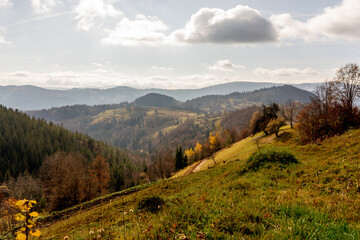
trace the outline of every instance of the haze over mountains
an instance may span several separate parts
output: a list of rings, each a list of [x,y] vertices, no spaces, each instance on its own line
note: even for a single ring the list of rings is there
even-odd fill
[[[107,142],[118,147],[147,152],[154,151],[154,146],[164,146],[170,143],[171,147],[179,145],[190,147],[196,144],[195,140],[200,141],[208,136],[209,132],[213,130],[216,121],[225,118],[224,111],[229,112],[242,109],[251,108],[250,113],[243,112],[232,119],[245,119],[245,128],[250,120],[253,113],[260,105],[275,102],[279,104],[286,104],[290,99],[299,103],[307,103],[314,94],[289,85],[275,86],[249,92],[237,92],[225,95],[207,95],[183,102],[177,101],[173,98],[162,94],[151,93],[141,97],[130,103],[89,106],[83,105],[77,105],[33,111],[26,111],[29,115],[59,124],[72,131],[79,131],[98,140]],[[239,126],[230,124],[236,130]],[[235,120],[230,121],[236,124]]]
[[[83,104],[90,105],[107,104],[111,104],[123,102],[131,102],[140,97],[150,93],[156,93],[175,98],[176,100],[184,102],[188,100],[208,95],[224,95],[236,92],[247,92],[269,87],[282,85],[284,84],[257,82],[233,82],[197,89],[181,89],[177,90],[155,89],[139,89],[123,86],[107,89],[89,89],[51,90],[29,85],[21,86],[0,86],[0,104],[9,107],[25,111],[28,110],[34,110],[47,109],[53,107],[59,107],[68,105]],[[312,91],[317,84],[311,83],[309,84],[297,84],[293,86]]]

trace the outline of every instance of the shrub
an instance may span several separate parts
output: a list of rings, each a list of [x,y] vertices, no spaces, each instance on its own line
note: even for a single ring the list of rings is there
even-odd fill
[[[160,210],[164,203],[165,203],[163,199],[158,196],[150,196],[152,197],[147,197],[142,200],[138,203],[138,207],[139,209],[148,211],[152,213],[154,213]]]
[[[288,165],[294,163],[298,163],[298,161],[293,154],[290,153],[284,150],[269,148],[267,149],[262,149],[256,152],[249,157],[248,162],[248,168],[255,171],[262,167],[268,163],[279,163],[282,165]]]
[[[279,118],[275,119],[271,119],[266,128],[266,131],[270,133],[270,134],[275,133],[276,137],[278,137],[278,133],[281,127],[284,126],[285,126],[285,122],[284,118]]]

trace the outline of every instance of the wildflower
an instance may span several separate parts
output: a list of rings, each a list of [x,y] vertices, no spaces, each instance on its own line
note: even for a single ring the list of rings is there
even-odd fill
[[[125,215],[128,213],[126,212],[122,213]]]
[[[99,235],[98,234],[97,238],[101,239],[101,236]]]
[[[91,235],[95,233],[93,231],[89,231],[90,236]]]
[[[97,230],[98,233],[100,233],[104,231],[104,229],[101,229]]]
[[[188,239],[186,235],[182,233],[181,233],[177,235],[177,238],[183,240],[184,240]]]
[[[129,212],[133,212],[135,210],[131,209],[130,208]]]
[[[69,239],[69,237],[67,236],[65,236],[64,239],[65,240]]]

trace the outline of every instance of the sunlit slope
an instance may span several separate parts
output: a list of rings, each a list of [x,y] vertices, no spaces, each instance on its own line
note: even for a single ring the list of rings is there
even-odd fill
[[[160,182],[136,192],[110,200],[104,199],[103,203],[90,210],[80,211],[66,220],[56,222],[49,227],[42,229],[44,239],[62,238],[66,235],[73,239],[88,239],[91,231],[104,230],[99,233],[105,239],[179,239],[185,236],[190,239],[343,239],[360,239],[359,225],[360,221],[360,164],[360,130],[352,130],[341,136],[332,138],[320,144],[298,145],[295,130],[285,129],[279,138],[255,136],[247,139],[217,153],[215,160],[218,164],[211,166],[212,159],[206,161],[210,168],[205,164],[202,171]],[[248,170],[246,163],[248,156],[259,148],[269,147],[285,150],[294,154],[300,163],[286,166],[270,164],[256,171]],[[139,202],[152,195],[159,197],[165,201],[158,206],[158,212],[152,213],[139,208]]]

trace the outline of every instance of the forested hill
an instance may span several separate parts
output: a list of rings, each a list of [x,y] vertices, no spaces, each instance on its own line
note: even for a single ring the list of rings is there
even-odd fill
[[[141,106],[160,107],[175,107],[181,103],[177,101],[173,98],[165,95],[155,93],[151,93],[149,94],[148,94],[135,100],[134,103],[135,106]]]
[[[269,88],[265,88],[251,92],[236,92],[226,95],[210,95],[197,98],[186,102],[182,104],[182,108],[190,110],[205,112],[216,112],[225,110],[230,111],[246,107],[247,106],[255,105],[268,104],[274,102],[280,104],[285,104],[288,100],[297,101],[301,103],[305,103],[310,102],[310,98],[315,96],[313,93],[300,89],[290,85],[286,85],[282,86],[278,86]]]
[[[136,169],[129,158],[129,154],[122,150],[116,149],[104,143],[96,141],[86,135],[77,133],[73,133],[61,127],[45,121],[31,118],[27,115],[16,110],[9,109],[0,105],[0,183],[5,180],[11,177],[16,177],[26,171],[35,176],[46,157],[60,151],[67,152],[77,152],[89,159],[89,162],[99,154],[109,161],[113,176],[123,177],[123,168],[132,169]],[[121,178],[118,182],[124,182]],[[118,169],[118,173],[114,172]]]

